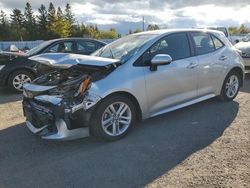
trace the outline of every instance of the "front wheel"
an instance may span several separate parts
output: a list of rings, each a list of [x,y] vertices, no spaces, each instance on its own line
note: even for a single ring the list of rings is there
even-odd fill
[[[219,98],[224,101],[232,101],[237,95],[239,91],[240,85],[240,78],[238,73],[234,71],[231,71],[227,76],[224,82]]]
[[[111,141],[119,140],[120,139],[126,135],[131,129],[135,121],[136,117],[135,108],[133,104],[129,98],[125,96],[119,95],[117,96],[112,96],[105,99],[98,105],[91,119],[91,126],[90,124],[91,133],[95,136],[104,140]]]

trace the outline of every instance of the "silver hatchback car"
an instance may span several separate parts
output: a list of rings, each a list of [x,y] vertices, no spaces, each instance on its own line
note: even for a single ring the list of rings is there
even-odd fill
[[[244,67],[242,58],[223,34],[217,31],[196,29],[174,29],[145,32],[126,36],[102,48],[90,56],[67,54],[45,54],[32,57],[32,59],[54,68],[54,71],[40,77],[33,82],[24,86],[24,95],[23,104],[24,114],[27,118],[26,126],[34,133],[45,139],[66,140],[94,135],[99,138],[112,141],[122,138],[131,130],[136,120],[142,120],[212,98],[216,96],[225,101],[230,101],[235,98],[244,79]]]

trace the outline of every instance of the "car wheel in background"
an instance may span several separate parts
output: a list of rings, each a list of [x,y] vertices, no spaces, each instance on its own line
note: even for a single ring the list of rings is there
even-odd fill
[[[12,73],[9,77],[8,83],[8,87],[13,91],[17,92],[21,92],[23,89],[23,85],[27,83],[30,83],[34,78],[33,74],[30,73],[30,72],[23,70],[19,70],[21,71],[16,71]]]

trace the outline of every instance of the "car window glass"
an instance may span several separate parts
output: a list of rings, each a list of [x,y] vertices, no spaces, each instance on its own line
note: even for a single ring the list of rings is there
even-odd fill
[[[200,55],[209,53],[215,50],[214,45],[212,39],[210,35],[205,33],[192,33],[191,35],[193,39],[194,43],[195,51],[196,55]]]
[[[212,38],[214,43],[215,49],[218,49],[224,46],[224,44],[218,39],[212,35]]]
[[[87,53],[91,53],[95,51],[96,50],[96,46],[95,43],[88,41],[80,41],[78,42],[77,43],[77,51],[80,52]]]
[[[73,42],[61,42],[49,48],[46,52],[55,53],[69,53],[74,51],[73,48]]]
[[[155,55],[160,54],[167,54],[171,56],[173,60],[176,60],[185,58],[190,57],[190,51],[188,39],[186,34],[184,33],[180,33],[176,34],[173,34],[166,37],[162,40],[158,42],[150,49],[151,57],[152,59]]]

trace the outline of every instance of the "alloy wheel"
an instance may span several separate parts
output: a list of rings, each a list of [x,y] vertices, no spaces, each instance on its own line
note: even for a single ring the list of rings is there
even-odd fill
[[[235,97],[236,93],[237,94],[239,87],[239,80],[237,76],[236,75],[232,75],[228,78],[225,89],[227,97],[231,98]]]
[[[131,123],[132,117],[132,113],[130,108],[126,103],[122,102],[115,102],[108,106],[103,113],[102,118],[102,128],[106,134],[110,135],[111,136],[119,136],[123,134],[129,127]]]

